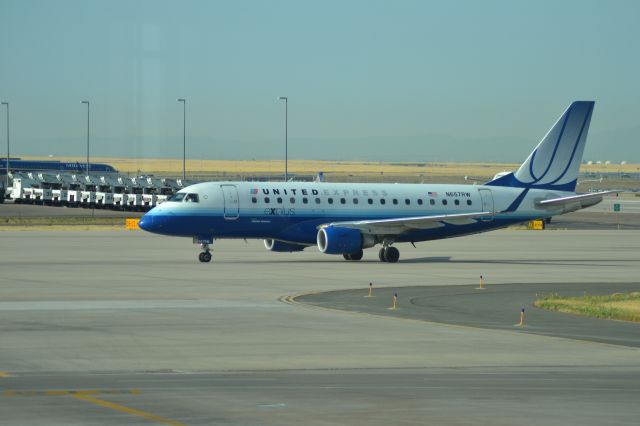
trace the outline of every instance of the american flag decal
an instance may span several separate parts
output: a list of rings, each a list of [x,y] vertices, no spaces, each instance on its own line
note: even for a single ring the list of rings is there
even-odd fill
[[[253,188],[251,189],[250,190],[250,194],[254,195],[258,193],[258,189],[257,188]]]
[[[438,193],[436,192],[428,192],[428,196],[431,197],[437,197],[438,195]]]

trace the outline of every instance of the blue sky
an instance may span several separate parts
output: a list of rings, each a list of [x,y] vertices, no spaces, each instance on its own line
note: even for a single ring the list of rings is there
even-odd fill
[[[584,159],[640,162],[640,53],[640,1],[322,1],[70,1],[0,0],[0,98],[10,102],[12,152],[18,155],[85,155],[86,107],[80,101],[90,99],[92,155],[130,157],[182,157],[182,107],[175,98],[187,98],[187,156],[191,158],[228,159],[267,159],[283,157],[284,107],[277,96],[289,96],[289,158],[409,161],[522,161],[572,100],[597,100]],[[4,108],[0,116],[0,153],[5,151]]]

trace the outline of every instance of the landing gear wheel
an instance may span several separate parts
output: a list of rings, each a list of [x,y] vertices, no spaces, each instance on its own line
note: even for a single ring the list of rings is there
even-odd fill
[[[350,260],[355,261],[359,261],[362,259],[363,255],[363,250],[359,250],[355,252],[350,254],[349,253]]]
[[[390,263],[394,263],[398,262],[400,254],[398,249],[392,246],[390,246],[385,249],[384,253],[384,257],[386,261]]]
[[[385,253],[385,248],[383,247],[381,248],[380,249],[378,254],[379,256],[379,260],[382,262],[386,262]]]
[[[210,252],[210,244],[205,242],[200,244],[202,251],[198,256],[199,261],[203,263],[207,263],[211,261],[212,257],[212,255]]]
[[[343,253],[343,258],[348,261],[352,261],[351,254],[347,253]]]
[[[211,253],[207,251],[208,252],[201,252],[198,257],[200,262],[207,263],[211,261],[212,257]]]

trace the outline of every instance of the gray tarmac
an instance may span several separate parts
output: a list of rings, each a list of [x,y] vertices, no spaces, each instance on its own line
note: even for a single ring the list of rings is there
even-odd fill
[[[588,209],[564,215],[553,217],[551,223],[546,225],[546,228],[550,230],[564,230],[568,229],[577,230],[605,230],[610,229],[633,230],[640,230],[640,213],[631,212],[623,213],[611,213],[590,211]]]
[[[640,232],[631,230],[539,231],[504,230],[469,237],[400,246],[402,260],[395,265],[377,262],[377,251],[367,250],[363,262],[344,262],[341,257],[325,256],[312,248],[300,253],[269,253],[257,241],[216,241],[212,264],[200,264],[190,240],[150,235],[140,231],[52,232],[0,232],[0,423],[9,425],[106,424],[200,424],[247,425],[347,424],[562,425],[635,424],[640,413],[640,350],[633,345],[611,344],[534,333],[534,316],[523,330],[513,327],[519,312],[506,305],[498,316],[480,321],[509,320],[505,327],[483,328],[319,308],[298,303],[284,303],[294,295],[359,288],[364,296],[370,281],[378,288],[433,287],[436,292],[449,287],[466,292],[483,274],[488,287],[528,290],[530,285],[555,283],[579,285],[605,283],[634,287],[640,270]]]
[[[362,289],[315,293],[295,297],[293,301],[327,308],[471,327],[506,330],[513,330],[515,326],[520,332],[636,347],[640,347],[640,325],[632,322],[600,320],[538,309],[532,304],[540,295],[556,293],[563,296],[601,295],[640,291],[640,283],[608,283],[565,283],[503,284],[479,287],[479,283],[474,285],[409,287],[375,289],[370,297]],[[391,309],[393,296],[397,295],[396,309]],[[520,313],[524,309],[523,322],[520,326]]]

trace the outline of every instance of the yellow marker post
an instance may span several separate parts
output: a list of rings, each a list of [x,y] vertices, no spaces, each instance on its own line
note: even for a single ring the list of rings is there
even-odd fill
[[[520,318],[520,322],[514,326],[520,327],[524,327],[524,317],[525,309],[523,308],[521,309]]]
[[[479,290],[484,290],[485,288],[483,284],[483,277],[484,276],[480,275],[480,281],[479,281],[480,283],[478,288],[475,288]]]
[[[370,298],[375,296],[373,296],[372,282],[370,282],[369,285],[368,295],[364,297]]]
[[[398,297],[397,292],[395,292],[393,297],[392,306],[390,309],[395,310],[397,309],[397,301]]]

